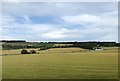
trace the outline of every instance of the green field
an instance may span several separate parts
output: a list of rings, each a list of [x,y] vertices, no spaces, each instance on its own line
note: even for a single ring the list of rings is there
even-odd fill
[[[3,69],[2,67],[3,75],[2,73],[3,79],[117,79],[118,77],[118,51],[117,47],[107,47],[100,51],[89,50],[78,48],[57,48],[45,50],[43,51],[37,51],[38,49],[35,49],[39,54],[31,54],[21,55],[19,51],[22,49],[17,50],[13,50],[9,51],[9,54],[13,54],[11,53],[17,54],[18,52],[18,55],[8,55],[2,57],[3,65]],[[3,50],[3,53],[7,53],[6,50]]]

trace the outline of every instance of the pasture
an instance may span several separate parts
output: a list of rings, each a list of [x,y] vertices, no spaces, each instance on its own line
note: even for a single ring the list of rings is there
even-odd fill
[[[35,50],[40,53],[38,54],[29,54],[21,55],[19,51],[17,50],[13,50],[9,51],[9,53],[10,54],[14,53],[19,55],[12,55],[4,56],[2,57],[3,65],[2,69],[3,73],[2,72],[3,79],[117,79],[118,77],[118,51],[117,47],[106,47],[105,50],[98,51],[82,49],[83,48],[55,48],[42,51],[38,51],[38,49],[33,49]],[[3,49],[3,53],[7,53],[8,51],[4,50]],[[20,48],[19,50],[21,50]]]

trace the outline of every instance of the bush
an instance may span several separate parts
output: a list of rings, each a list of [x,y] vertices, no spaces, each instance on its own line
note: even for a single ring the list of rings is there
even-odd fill
[[[32,54],[35,54],[37,52],[34,50],[30,50],[31,55]]]
[[[47,50],[47,48],[42,48],[44,47],[40,48],[40,50]]]
[[[22,51],[21,49],[21,54],[30,54],[28,51],[23,49]]]

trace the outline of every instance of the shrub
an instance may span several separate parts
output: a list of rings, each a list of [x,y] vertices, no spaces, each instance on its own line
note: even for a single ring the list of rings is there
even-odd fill
[[[47,48],[42,48],[44,47],[40,48],[40,50],[47,50]]]
[[[32,54],[35,54],[37,52],[34,50],[30,50],[31,55]]]
[[[22,51],[21,49],[21,54],[30,54],[28,51],[23,49]]]

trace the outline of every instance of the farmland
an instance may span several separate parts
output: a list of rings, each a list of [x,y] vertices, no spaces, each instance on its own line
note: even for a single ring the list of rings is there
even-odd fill
[[[38,54],[20,54],[20,50],[22,49],[10,50],[3,50],[3,53],[6,54],[19,54],[17,55],[7,55],[2,57],[3,61],[3,69],[2,67],[3,74],[2,72],[3,79],[117,79],[118,77],[118,48],[116,47],[103,47],[104,50],[98,51],[74,47],[75,48],[53,48],[46,50],[42,51],[38,51],[38,49],[33,49],[35,50],[40,53]],[[28,49],[26,50],[30,50],[32,49]]]

